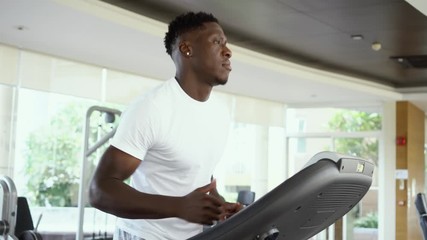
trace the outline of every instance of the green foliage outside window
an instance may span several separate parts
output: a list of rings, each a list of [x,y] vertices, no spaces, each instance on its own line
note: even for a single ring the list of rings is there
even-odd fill
[[[332,117],[328,124],[329,129],[342,132],[376,131],[381,130],[381,116],[377,113],[372,113],[347,110],[341,110]],[[356,156],[372,160],[377,164],[378,156],[378,142],[376,138],[338,138],[335,142],[335,147],[336,151],[344,154]]]
[[[378,228],[378,217],[376,213],[368,213],[367,215],[356,220],[354,224],[355,227],[366,228]]]
[[[27,197],[32,203],[38,206],[49,206],[64,207],[77,206],[83,151],[84,129],[86,113],[90,106],[86,104],[76,103],[72,103],[65,106],[52,117],[50,121],[44,126],[32,132],[29,136],[26,142],[27,150],[25,154],[25,159],[24,174],[28,178],[27,185],[28,192]],[[90,147],[101,136],[107,132],[111,131],[112,127],[117,125],[117,120],[112,124],[100,124],[101,115],[97,112],[99,114],[92,114],[91,121],[89,141]],[[87,177],[83,182],[88,183],[99,159],[105,147],[99,149],[98,154],[93,154],[89,157],[86,165]]]
[[[28,179],[27,186],[29,192],[27,196],[31,202],[39,206],[71,206],[76,205],[80,171],[79,169],[81,156],[82,135],[84,111],[82,106],[76,104],[65,107],[52,118],[48,124],[32,132],[26,142],[27,148],[25,166],[25,175]]]

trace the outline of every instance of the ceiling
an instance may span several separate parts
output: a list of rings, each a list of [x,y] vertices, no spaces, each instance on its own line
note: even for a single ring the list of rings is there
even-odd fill
[[[420,86],[427,86],[427,17],[404,0],[269,0],[265,1],[255,0],[186,0],[182,1],[170,0],[102,0],[112,4],[166,23],[173,19],[177,15],[186,11],[204,11],[213,13],[219,20],[225,31],[231,43],[276,57],[301,64],[321,69],[359,77],[398,88]],[[400,62],[393,57],[419,56],[415,59],[421,68],[414,67],[404,61]],[[372,50],[372,45],[375,41],[381,45],[381,49],[377,51]],[[362,40],[353,40],[352,35],[362,36]],[[424,59],[419,55],[425,55]]]
[[[46,0],[42,1],[26,0],[0,0],[0,43],[19,48],[157,79],[166,79],[174,75],[175,69],[163,46],[163,36],[167,29],[167,22],[179,13],[190,10],[211,12],[218,18],[228,37],[233,55],[232,59],[233,70],[228,84],[218,90],[232,93],[285,103],[296,106],[371,105],[387,101],[410,100],[427,112],[427,69],[406,67],[389,57],[404,55],[427,55],[427,17],[403,0],[248,0],[181,0],[102,0]],[[371,44],[377,40],[382,46],[379,51],[372,50]],[[350,37],[355,34],[363,35],[363,40],[354,40]]]

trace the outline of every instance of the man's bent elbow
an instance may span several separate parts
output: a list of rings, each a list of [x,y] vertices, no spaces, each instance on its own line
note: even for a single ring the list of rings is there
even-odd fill
[[[102,195],[100,190],[96,183],[92,182],[91,183],[89,189],[89,203],[91,206],[100,210],[102,210]]]

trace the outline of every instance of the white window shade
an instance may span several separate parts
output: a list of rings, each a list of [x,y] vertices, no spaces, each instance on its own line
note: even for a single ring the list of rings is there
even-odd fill
[[[240,96],[236,96],[235,107],[234,113],[236,122],[242,122],[262,125],[267,126],[271,126],[284,127],[284,104],[282,103],[275,102],[247,97]]]
[[[92,99],[101,100],[102,92],[102,68],[73,62],[64,60],[60,60],[53,57],[43,55],[30,52],[26,52],[22,51],[21,68],[21,86],[27,88],[81,97]]]
[[[0,83],[9,84],[16,84],[17,77],[19,56],[19,52],[17,49],[9,47],[4,45],[0,45]]]
[[[114,71],[108,69],[106,78],[106,82],[105,101],[113,103],[122,104],[128,104],[138,96],[151,89],[163,82],[164,81],[150,79],[135,75]]]

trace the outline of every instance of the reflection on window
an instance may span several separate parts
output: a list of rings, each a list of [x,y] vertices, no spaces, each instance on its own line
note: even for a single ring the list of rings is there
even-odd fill
[[[306,152],[306,139],[304,138],[298,138],[297,147],[297,152],[301,154]],[[303,119],[299,119],[298,122],[298,132],[305,132],[305,126],[306,121]]]
[[[293,175],[297,172],[304,168],[305,164],[317,153],[321,151],[331,150],[331,142],[330,138],[314,138],[298,137],[293,138],[288,138],[288,144],[289,148],[288,151],[289,167],[288,172],[289,176]],[[299,151],[299,144],[302,140],[306,145],[306,151],[302,152]]]
[[[14,98],[15,88],[0,84],[0,124],[0,158],[3,162],[0,165],[0,169],[1,173],[11,177],[11,170],[7,164],[6,160],[10,158],[13,146],[10,142],[12,138],[10,136],[13,131],[12,129],[14,124],[12,121],[12,111],[14,104]],[[2,73],[0,70],[0,78],[2,77]]]
[[[268,177],[275,174],[269,174],[270,171],[280,171],[280,164],[274,165],[268,165],[276,162],[283,163],[283,128],[262,126],[262,125],[243,123],[234,123],[230,133],[226,151],[223,158],[218,165],[215,173],[215,177],[218,182],[218,188],[221,194],[230,202],[236,201],[238,191],[244,190],[248,190],[256,192],[256,196],[260,197],[269,191],[270,185],[274,185],[274,179]],[[283,181],[285,173],[279,173],[283,177],[278,181]]]

